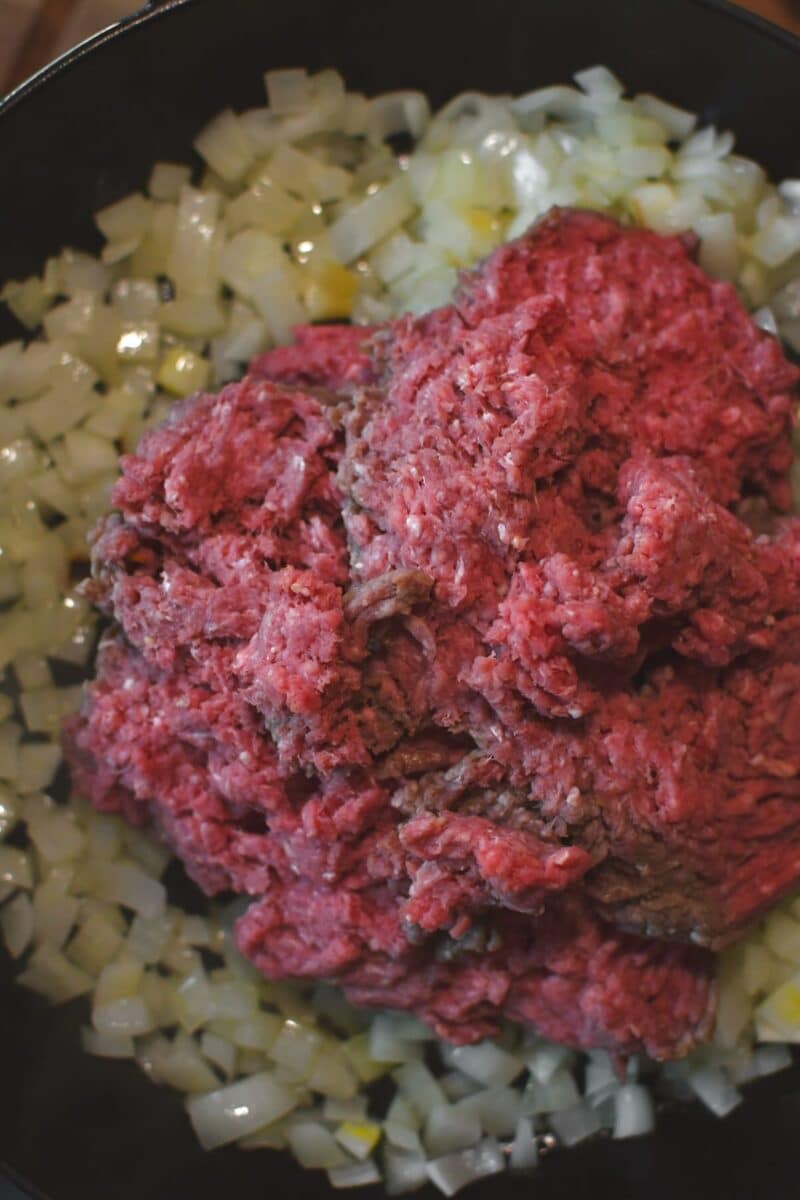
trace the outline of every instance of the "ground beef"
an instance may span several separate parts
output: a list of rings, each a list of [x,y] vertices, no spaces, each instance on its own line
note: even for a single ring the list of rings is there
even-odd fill
[[[455,1042],[488,1036],[509,1015],[560,1041],[666,1058],[683,1053],[712,1028],[713,955],[800,878],[800,522],[785,516],[797,372],[746,315],[729,286],[709,280],[692,261],[692,242],[624,228],[597,214],[557,211],[463,279],[453,306],[367,331],[338,326],[298,329],[294,344],[261,356],[244,382],[187,401],[124,462],[115,509],[95,534],[90,595],[116,622],[102,647],[83,713],[65,733],[75,780],[97,806],[157,826],[207,893],[233,890],[254,898],[236,931],[241,950],[269,976],[336,978],[356,1002],[413,1009]]]

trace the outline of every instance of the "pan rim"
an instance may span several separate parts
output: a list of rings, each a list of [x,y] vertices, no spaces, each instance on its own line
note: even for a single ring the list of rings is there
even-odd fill
[[[148,0],[144,7],[99,31],[48,63],[0,99],[0,120],[17,109],[55,78],[73,70],[81,61],[96,54],[106,45],[116,41],[134,29],[168,18],[178,11],[198,4],[219,3],[221,10],[224,0]],[[689,0],[696,7],[712,11],[721,20],[746,26],[755,34],[780,46],[800,57],[800,36],[789,31],[729,0]]]

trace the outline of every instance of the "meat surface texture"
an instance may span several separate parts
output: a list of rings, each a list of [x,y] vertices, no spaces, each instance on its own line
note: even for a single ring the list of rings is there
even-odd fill
[[[65,731],[75,780],[96,806],[157,827],[207,893],[235,891],[252,899],[236,930],[240,949],[268,976],[336,979],[356,1002],[413,1010],[454,1042],[490,1036],[508,1016],[566,1043],[669,1058],[685,1053],[713,1027],[713,955],[800,879],[800,522],[785,515],[798,373],[772,338],[755,328],[728,285],[712,281],[693,263],[691,241],[624,228],[597,214],[557,210],[463,279],[452,306],[369,330],[325,326],[298,330],[294,344],[261,356],[243,382],[185,402],[124,461],[111,515],[96,530],[89,595],[113,618],[82,713]]]

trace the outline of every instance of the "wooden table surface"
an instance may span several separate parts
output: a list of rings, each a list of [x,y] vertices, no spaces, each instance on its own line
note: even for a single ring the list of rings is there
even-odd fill
[[[71,0],[0,0],[0,93],[20,82],[50,59],[97,30],[142,6],[143,0]],[[800,35],[800,0],[741,0],[742,6]]]

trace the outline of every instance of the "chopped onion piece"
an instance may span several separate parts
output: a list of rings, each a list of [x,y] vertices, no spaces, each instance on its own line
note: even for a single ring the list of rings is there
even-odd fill
[[[532,1076],[526,1087],[523,1100],[524,1112],[528,1115],[535,1115],[539,1113],[552,1113],[572,1108],[579,1103],[580,1098],[574,1078],[565,1068],[559,1068],[546,1083],[541,1083]]]
[[[477,1091],[459,1102],[456,1107],[462,1112],[472,1112],[476,1114],[485,1133],[495,1136],[509,1136],[513,1134],[522,1111],[523,1096],[519,1090],[509,1086],[495,1086]]]
[[[93,813],[90,818],[88,831],[89,851],[91,857],[103,859],[109,861],[119,857],[123,843],[123,827],[119,819],[105,814]]]
[[[19,773],[19,744],[22,731],[20,726],[14,722],[6,721],[0,728],[0,778],[16,783]],[[0,648],[2,645],[2,625],[0,625]],[[13,656],[9,653],[8,662]]]
[[[299,296],[299,279],[295,269],[287,262],[280,262],[264,272],[254,284],[252,290],[253,301],[258,311],[266,321],[274,343],[283,344],[291,341],[293,326],[302,323],[305,314]]]
[[[262,172],[252,183],[249,189],[231,200],[225,210],[225,224],[231,235],[251,227],[273,236],[286,234],[299,220],[305,211],[303,203],[277,184],[268,173]]]
[[[280,145],[270,160],[268,169],[270,181],[277,184],[285,190],[311,202],[324,203],[343,199],[351,189],[352,179],[350,173],[338,167],[319,162],[316,158],[287,145]]]
[[[159,879],[170,861],[171,855],[169,848],[156,836],[151,833],[147,834],[136,828],[126,824],[121,825],[126,847],[132,859],[155,879]]]
[[[369,1033],[362,1033],[355,1035],[343,1044],[343,1049],[362,1083],[369,1083],[387,1073],[388,1065],[375,1063],[369,1052]]]
[[[694,230],[701,240],[699,255],[700,266],[709,274],[718,278],[731,281],[736,278],[739,265],[739,251],[735,221],[732,212],[723,212],[700,217],[694,224]]]
[[[105,966],[99,976],[94,995],[94,1004],[104,1006],[119,1000],[138,996],[141,990],[144,973],[143,965],[135,959],[126,957]]]
[[[148,192],[153,199],[159,200],[178,201],[182,188],[190,183],[191,171],[187,166],[165,162],[157,162],[151,172],[148,184]]]
[[[605,66],[599,65],[576,72],[572,77],[584,93],[594,98],[613,103],[623,95],[623,86],[614,74]]]
[[[392,1075],[402,1094],[421,1118],[437,1104],[446,1104],[446,1098],[438,1082],[424,1064],[419,1062],[411,1062],[396,1069]]]
[[[333,1121],[360,1121],[365,1120],[367,1116],[368,1099],[364,1093],[343,1101],[335,1099],[327,1099],[323,1106],[323,1115],[326,1120]]]
[[[20,805],[13,795],[4,787],[0,784],[0,841],[7,837],[16,827],[20,817]]]
[[[517,1124],[509,1160],[509,1165],[512,1170],[525,1170],[535,1167],[538,1162],[538,1148],[532,1119],[528,1117],[520,1117]]]
[[[770,914],[766,922],[764,938],[767,947],[776,955],[800,967],[800,921],[795,920],[785,912],[777,911]]]
[[[90,866],[87,888],[93,895],[122,905],[147,918],[156,918],[164,912],[166,895],[163,885],[146,874],[134,865],[122,862],[108,863],[94,860]]]
[[[754,255],[770,268],[778,267],[800,252],[800,214],[785,215],[777,215],[767,227],[756,234],[751,243],[751,248]]]
[[[60,863],[75,859],[83,850],[86,843],[86,837],[75,817],[74,813],[67,807],[52,804],[48,798],[29,796],[26,804],[25,813],[30,837],[40,854],[50,863]],[[48,802],[35,805],[36,800]]]
[[[64,447],[66,462],[70,475],[68,482],[79,482],[101,473],[117,473],[117,453],[112,443],[85,430],[71,430],[64,436]]]
[[[469,1184],[479,1179],[499,1173],[505,1169],[505,1160],[501,1149],[495,1139],[486,1139],[473,1148],[439,1158],[428,1163],[427,1167],[430,1180],[447,1196],[451,1196]]]
[[[741,1036],[752,1018],[752,1001],[736,977],[728,979],[723,977],[721,981],[716,1014],[715,1041],[720,1047],[733,1049],[738,1043]]]
[[[0,911],[0,925],[7,950],[15,958],[20,957],[31,943],[34,929],[34,911],[30,900],[26,894],[20,892],[6,903]]]
[[[254,161],[256,154],[253,144],[240,120],[231,109],[225,109],[216,116],[201,132],[195,139],[193,144],[198,153],[221,178],[230,183],[240,180],[245,174]]]
[[[92,1021],[97,1033],[135,1037],[151,1032],[155,1026],[152,1015],[143,999],[138,996],[128,996],[103,1005],[95,1005],[92,1012]]]
[[[421,1036],[414,1026],[403,1026],[388,1014],[381,1014],[373,1020],[370,1030],[369,1053],[376,1062],[401,1063],[422,1059],[421,1041],[430,1038],[430,1031],[420,1024]],[[416,1040],[412,1040],[405,1036],[405,1031],[408,1027],[416,1036]]]
[[[671,139],[678,141],[682,141],[690,136],[696,125],[697,121],[696,115],[688,111],[675,106],[651,94],[643,93],[636,96],[636,105],[641,112],[659,122],[667,131]]]
[[[757,1047],[753,1053],[755,1071],[756,1077],[763,1077],[789,1068],[794,1063],[791,1051],[788,1046],[767,1046]]]
[[[340,1189],[364,1186],[368,1186],[375,1183],[379,1183],[381,1178],[377,1166],[371,1160],[366,1162],[332,1168],[327,1171],[328,1180],[333,1188]]]
[[[162,327],[181,337],[209,337],[223,332],[226,327],[226,317],[220,302],[213,296],[188,296],[175,299],[161,305],[158,310],[158,319]]]
[[[359,1082],[355,1072],[337,1045],[333,1044],[324,1047],[314,1060],[313,1066],[308,1078],[308,1085],[315,1091],[332,1098],[346,1100],[357,1094]]]
[[[235,1045],[243,1049],[267,1052],[274,1042],[284,1023],[281,1018],[273,1013],[260,1011],[251,1015],[241,1022],[237,1023],[232,1034],[232,1039]]]
[[[765,305],[755,311],[752,315],[753,322],[766,332],[774,336],[779,336],[778,325],[773,311],[769,306]]]
[[[269,105],[273,112],[278,114],[302,111],[310,105],[312,98],[310,83],[306,69],[302,68],[290,68],[270,71],[265,74],[264,79]]]
[[[545,1043],[535,1048],[527,1061],[531,1073],[538,1083],[544,1084],[548,1083],[559,1069],[569,1064],[574,1054],[568,1047],[550,1043]]]
[[[415,1128],[409,1128],[404,1124],[395,1122],[388,1119],[384,1121],[384,1132],[387,1142],[401,1150],[415,1154],[423,1154],[422,1141],[419,1134]]]
[[[573,1145],[599,1132],[602,1128],[602,1123],[595,1109],[584,1101],[571,1108],[561,1109],[550,1113],[548,1119],[551,1127],[558,1137],[560,1142],[567,1146]]]
[[[339,1146],[330,1130],[319,1121],[303,1117],[288,1122],[286,1134],[289,1147],[301,1166],[314,1169],[330,1169],[347,1165],[348,1158]]]
[[[25,851],[10,846],[0,845],[0,883],[12,885],[17,888],[31,889],[33,885],[33,873],[29,855]]]
[[[397,1196],[417,1190],[427,1183],[428,1177],[426,1159],[420,1154],[411,1154],[396,1150],[391,1147],[385,1147],[383,1155],[383,1162],[386,1192],[390,1196]]]
[[[81,995],[91,991],[93,982],[90,976],[65,958],[58,950],[45,944],[38,947],[30,957],[27,967],[18,977],[19,983],[42,995],[55,1004],[65,1003]]]
[[[175,1009],[178,1020],[187,1033],[193,1032],[216,1016],[211,987],[201,965],[198,969],[188,974],[177,989],[175,997]]]
[[[701,1101],[718,1117],[724,1117],[741,1102],[742,1096],[720,1067],[710,1065],[693,1070],[689,1075],[689,1085]]]
[[[140,193],[133,193],[95,213],[95,221],[101,232],[108,241],[116,241],[139,237],[147,231],[152,217],[152,203]]]
[[[194,1129],[204,1149],[211,1149],[231,1142],[275,1121],[296,1107],[297,1099],[293,1091],[280,1082],[272,1073],[262,1072],[247,1079],[198,1097],[193,1097],[187,1101],[187,1110]]]
[[[98,975],[114,959],[122,945],[123,936],[119,929],[103,914],[91,911],[82,917],[79,929],[70,942],[66,950],[67,956],[80,967],[91,975]]]
[[[480,1089],[481,1085],[456,1070],[452,1070],[439,1077],[440,1084],[448,1099],[453,1102],[461,1100],[476,1093]]]
[[[66,894],[66,881],[59,879],[53,873],[35,889],[33,896],[34,927],[36,941],[59,950],[63,947],[77,920],[81,903],[79,899]]]
[[[585,1071],[585,1093],[588,1098],[607,1095],[609,1091],[614,1089],[620,1084],[608,1051],[592,1051],[589,1055]]]
[[[206,387],[209,379],[209,365],[207,361],[184,347],[179,346],[171,350],[162,361],[155,380],[161,388],[175,396],[182,397],[187,396]]]
[[[397,91],[379,95],[369,102],[369,107],[366,123],[367,134],[373,141],[380,142],[389,137],[399,134],[408,134],[415,140],[422,138],[430,119],[430,108],[428,100],[424,93],[415,91]]]
[[[127,949],[133,957],[143,963],[150,964],[158,962],[168,939],[172,933],[176,923],[175,917],[170,911],[154,918],[147,918],[137,914],[131,925],[127,941]]]
[[[206,294],[214,290],[214,259],[220,198],[218,194],[211,191],[204,193],[187,185],[182,188],[176,215],[174,229],[165,264],[167,272],[174,281],[179,291],[185,290],[187,294]]]
[[[125,1034],[108,1032],[101,1033],[94,1029],[85,1026],[81,1031],[81,1043],[85,1051],[95,1056],[118,1059],[133,1058],[135,1054],[135,1046],[133,1037]]]
[[[613,1137],[619,1139],[650,1133],[655,1126],[655,1113],[652,1099],[648,1090],[643,1085],[628,1083],[619,1088],[614,1095],[615,1113]]]
[[[362,1160],[368,1157],[381,1138],[381,1126],[373,1122],[367,1121],[344,1121],[335,1132],[335,1137],[341,1146],[357,1159]]]
[[[36,276],[32,276],[22,281],[9,281],[0,292],[0,297],[21,323],[32,331],[37,327],[49,305],[49,300],[41,280]]]
[[[487,1085],[493,1085],[509,1083],[521,1073],[525,1066],[522,1062],[492,1042],[483,1042],[475,1045],[454,1047],[449,1056],[450,1063],[472,1078]]]
[[[206,1031],[202,1035],[200,1047],[203,1054],[213,1065],[218,1067],[228,1079],[234,1074],[236,1058],[236,1049],[229,1041],[210,1032]]]
[[[345,211],[329,228],[330,246],[335,256],[346,266],[389,234],[412,215],[415,206],[404,177],[398,177],[376,192]]]
[[[213,933],[208,918],[195,914],[185,913],[180,915],[180,935],[182,940],[193,946],[211,946],[213,938]]]
[[[320,1051],[323,1040],[318,1032],[300,1024],[296,1021],[288,1020],[269,1050],[272,1061],[300,1076],[306,1075]]]
[[[473,1146],[480,1140],[482,1129],[477,1113],[458,1106],[440,1104],[433,1107],[428,1114],[425,1126],[424,1138],[426,1147],[432,1156],[439,1157],[451,1152]]]

